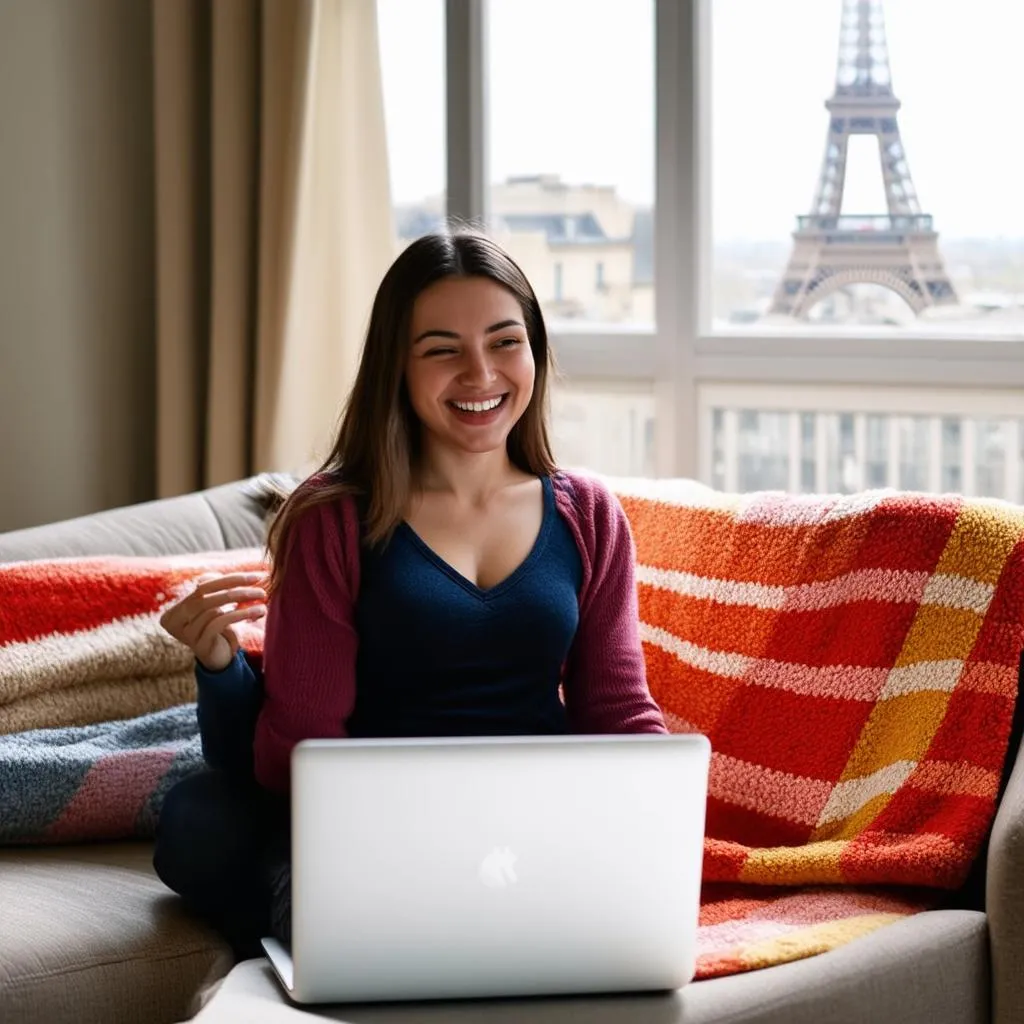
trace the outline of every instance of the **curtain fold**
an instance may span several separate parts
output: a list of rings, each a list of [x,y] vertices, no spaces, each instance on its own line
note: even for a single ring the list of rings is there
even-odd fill
[[[159,497],[181,493],[266,470],[306,471],[323,455],[354,372],[373,293],[394,252],[375,3],[354,0],[153,0],[157,223],[157,473]]]

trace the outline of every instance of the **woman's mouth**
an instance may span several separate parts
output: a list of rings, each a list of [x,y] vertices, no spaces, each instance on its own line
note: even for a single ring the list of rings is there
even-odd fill
[[[452,401],[448,403],[460,411],[481,413],[490,411],[502,404],[507,397],[507,393],[484,400],[476,401]]]
[[[478,424],[485,424],[494,419],[502,408],[509,396],[506,392],[505,394],[480,400],[450,400],[446,403],[457,417],[464,422]]]

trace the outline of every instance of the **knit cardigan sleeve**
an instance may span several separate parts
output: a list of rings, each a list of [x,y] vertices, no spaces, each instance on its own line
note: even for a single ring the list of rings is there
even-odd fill
[[[635,575],[635,548],[628,521],[619,500],[596,478],[564,473],[559,476],[558,502],[577,540],[583,565],[579,626],[565,666],[563,684],[570,729],[578,734],[666,733],[663,715],[648,689],[641,641]]]
[[[312,506],[295,521],[280,587],[268,603],[263,658],[265,698],[255,727],[254,768],[257,781],[269,790],[286,793],[290,785],[290,758],[293,747],[303,739],[345,737],[346,723],[353,710],[356,691],[355,671],[358,642],[354,619],[359,573],[358,521],[354,501],[349,499]]]

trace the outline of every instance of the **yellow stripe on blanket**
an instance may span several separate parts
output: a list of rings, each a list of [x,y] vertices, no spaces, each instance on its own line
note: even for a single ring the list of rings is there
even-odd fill
[[[903,918],[908,915],[887,913],[865,915],[810,925],[772,939],[757,942],[746,948],[738,950],[738,957],[747,969],[756,969],[804,958],[831,950]]]

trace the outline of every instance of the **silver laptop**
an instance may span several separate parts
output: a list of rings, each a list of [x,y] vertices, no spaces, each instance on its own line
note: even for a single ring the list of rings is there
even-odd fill
[[[710,745],[704,736],[619,735],[453,739],[303,741],[292,757],[293,941],[290,953],[276,940],[264,940],[266,953],[288,995],[297,1002],[365,1002],[660,990],[679,988],[693,977]]]

